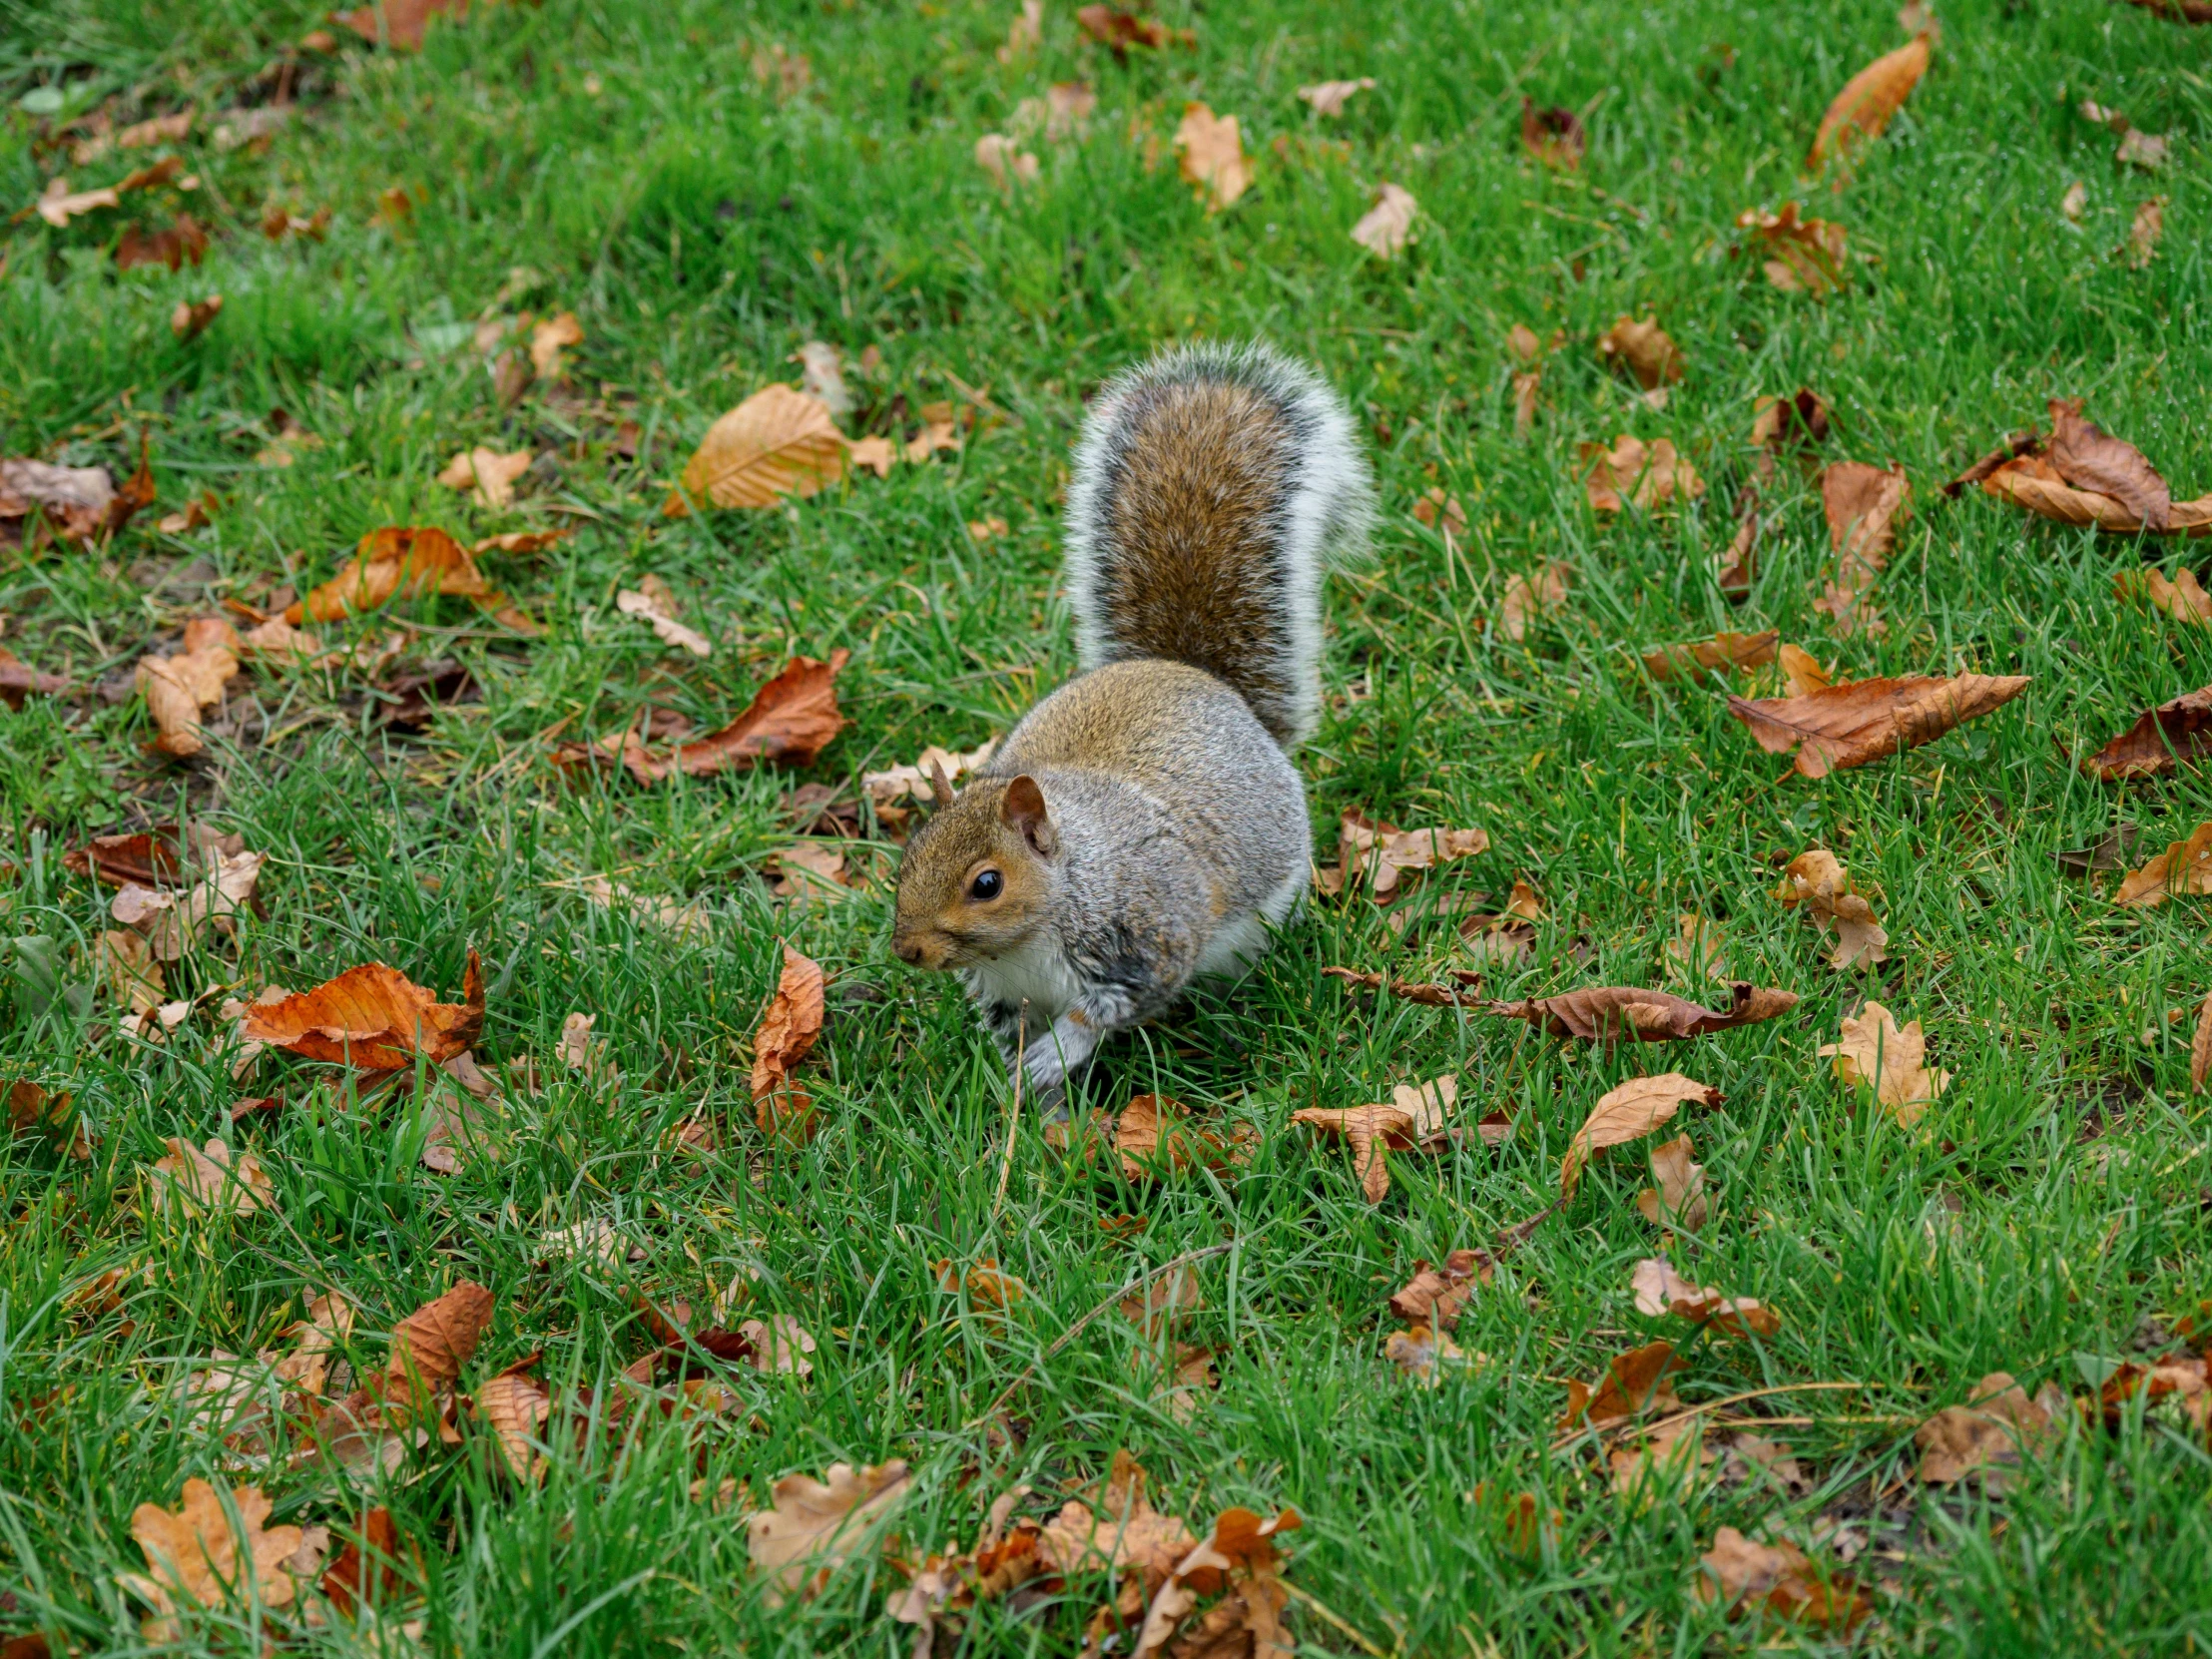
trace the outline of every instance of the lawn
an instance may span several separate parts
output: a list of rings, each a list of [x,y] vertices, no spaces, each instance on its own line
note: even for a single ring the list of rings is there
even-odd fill
[[[2125,874],[2212,817],[2184,722],[2156,772],[2115,782],[2080,763],[2149,710],[2212,682],[2196,541],[2060,523],[1951,477],[2069,396],[2191,499],[2212,492],[2209,30],[2114,0],[1957,0],[1894,120],[1809,174],[1822,112],[1860,69],[1912,38],[1890,6],[1164,3],[1162,43],[1098,44],[1060,0],[804,4],[488,3],[382,44],[300,4],[0,1],[0,454],[150,483],[136,513],[0,512],[0,645],[44,680],[0,719],[0,1069],[16,1127],[0,1149],[0,1632],[8,1659],[44,1652],[908,1653],[917,1628],[885,1614],[930,1556],[951,1557],[935,1654],[1124,1656],[1182,1551],[1235,1506],[1303,1522],[1240,1560],[1225,1603],[1317,1654],[2212,1653],[2211,1120],[2190,1063],[2212,967],[2203,896],[2120,904]],[[1107,1047],[1058,1127],[1022,1101],[957,989],[888,951],[901,804],[862,778],[987,741],[1074,670],[1056,519],[1086,395],[1165,341],[1262,334],[1317,363],[1359,417],[1381,486],[1374,558],[1331,579],[1324,724],[1300,759],[1325,859],[1345,819],[1484,833],[1481,851],[1314,898],[1254,973]],[[1654,648],[1770,630],[1828,676],[2026,676],[2015,696],[1920,746],[1816,777],[1758,746],[1728,698],[1782,696],[1782,662],[1694,673]],[[841,432],[894,457],[761,507],[712,507],[681,475],[715,418],[803,369],[802,346],[842,374]],[[375,961],[437,997],[475,1061],[368,1068],[245,1043],[246,1005]],[[645,779],[612,758],[725,728],[792,659],[835,660],[840,731],[814,758]],[[1796,993],[1780,1016],[1659,1045],[1563,1038],[1484,1004],[1620,985],[1727,1007],[1730,980]],[[1441,1139],[1388,1154],[1380,1202],[1345,1144],[1292,1119],[1455,1077]],[[187,826],[193,866],[259,876],[192,928],[173,865],[128,914],[92,840]],[[1042,1567],[1072,1499],[1113,1512],[1128,1452],[1174,1548]],[[769,1571],[796,1488],[843,1463],[888,1484],[819,1563]],[[1821,479],[1855,461],[1910,479],[1878,576],[1837,550]],[[822,1036],[758,1110],[752,1078],[789,947],[827,976]],[[1596,511],[1578,445],[1668,441],[1702,488]],[[361,596],[355,545],[392,526],[455,537],[448,591]],[[1561,1168],[1600,1096],[1669,1071],[1695,1080],[1665,1127]],[[1825,848],[1888,936],[1850,968],[1783,866]],[[1888,1012],[1925,1033],[1929,1076],[1870,1091],[1822,1053]],[[138,664],[202,650],[228,626],[243,667],[173,718],[165,751]],[[1191,101],[1238,120],[1249,189],[1185,182],[1174,141]],[[1422,1264],[1487,1251],[1446,1340],[1386,1306]],[[1773,1316],[1640,1312],[1636,1266],[1662,1256],[1685,1278]],[[1754,216],[1791,204],[1846,236],[1773,282]],[[1622,317],[1655,319],[1676,352],[1659,398],[1601,341]],[[1178,1151],[1121,1159],[1142,1094],[1188,1107]],[[1673,1135],[1703,1168],[1703,1204],[1638,1206]],[[305,651],[243,639],[342,575]],[[1418,204],[1394,253],[1353,240],[1388,184]],[[268,1500],[254,1574],[197,1552]],[[1759,402],[1805,388],[1821,413],[1755,442]],[[2016,1428],[1961,1412],[1995,1372],[2017,1380]],[[1523,142],[1524,98],[1579,125],[1545,157]],[[979,1581],[986,1525],[1034,1567]],[[1720,580],[1744,511],[1759,525],[1746,578]],[[1324,968],[1455,990],[1412,1001]],[[1298,89],[1372,76],[1334,115]],[[324,1577],[366,1530],[369,1567]]]

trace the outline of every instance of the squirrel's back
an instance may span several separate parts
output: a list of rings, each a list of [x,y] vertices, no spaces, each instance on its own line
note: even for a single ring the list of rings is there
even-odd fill
[[[1200,669],[1234,688],[1277,742],[1288,749],[1309,736],[1319,716],[1322,585],[1329,565],[1362,549],[1372,514],[1372,481],[1343,402],[1311,369],[1263,344],[1198,344],[1169,350],[1109,383],[1095,399],[1076,453],[1067,514],[1067,572],[1083,668],[1140,658],[1168,659]]]

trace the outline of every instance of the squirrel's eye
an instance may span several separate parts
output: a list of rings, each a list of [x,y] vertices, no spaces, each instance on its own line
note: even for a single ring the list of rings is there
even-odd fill
[[[1001,873],[997,869],[986,868],[975,875],[970,885],[970,896],[977,901],[987,901],[996,897],[1002,889],[1003,881]]]

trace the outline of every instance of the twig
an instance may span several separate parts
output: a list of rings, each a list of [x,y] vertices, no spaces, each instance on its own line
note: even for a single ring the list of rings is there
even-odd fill
[[[1384,1651],[1348,1622],[1329,1608],[1309,1592],[1279,1577],[1276,1582],[1294,1598],[1311,1609],[1339,1631],[1353,1640],[1374,1659],[1389,1659]]]
[[[1553,1442],[1551,1449],[1555,1451],[1569,1448],[1577,1440],[1586,1436],[1602,1438],[1605,1434],[1623,1432],[1635,1429],[1649,1433],[1685,1420],[1753,1399],[1803,1391],[1865,1388],[1868,1384],[1852,1382],[1816,1382],[1755,1389],[1690,1407],[1661,1419],[1640,1425],[1629,1420],[1613,1426],[1590,1424],[1570,1431]]]
[[[1242,1240],[1232,1240],[1183,1254],[1139,1276],[1111,1294],[1085,1314],[1031,1364],[979,1414],[963,1425],[971,1429],[984,1423],[1045,1364],[1062,1351],[1096,1319],[1127,1297],[1162,1275],[1234,1249]]]
[[[994,1228],[1004,1205],[1014,1153],[1025,1076],[1026,1018],[1028,1000],[1024,997],[1019,1010],[1012,1099],[1007,1123],[1005,1145],[997,1187],[987,1231]]]

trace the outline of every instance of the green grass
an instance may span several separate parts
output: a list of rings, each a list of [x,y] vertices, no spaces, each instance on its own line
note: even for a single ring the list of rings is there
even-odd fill
[[[1912,1428],[1989,1371],[2082,1392],[2212,1292],[2212,1123],[2188,1089],[2188,1036],[2212,977],[2202,901],[2121,912],[2051,855],[2127,818],[2146,851],[2212,816],[2195,773],[2119,792],[2069,764],[2146,708],[2212,680],[2212,643],[2111,590],[2194,554],[2028,522],[1935,486],[2054,395],[2078,395],[2190,497],[2212,487],[2211,36],[2094,0],[1959,0],[1930,75],[1836,192],[1796,170],[1827,101],[1901,35],[1884,5],[1169,6],[1198,45],[1126,65],[1080,44],[1066,7],[1032,59],[995,55],[1014,7],[479,5],[417,54],[304,58],[296,119],[263,151],[211,143],[215,112],[268,100],[308,6],[0,0],[0,204],[22,206],[62,164],[14,100],[60,84],[120,123],[192,104],[190,211],[217,234],[206,264],[119,274],[107,254],[136,210],[9,226],[0,277],[0,453],[112,467],[150,432],[162,511],[207,488],[227,503],[207,529],[167,536],[156,511],[102,550],[0,554],[5,643],[41,670],[127,685],[132,664],[223,598],[326,579],[365,529],[569,525],[551,552],[486,567],[549,624],[535,641],[493,629],[459,601],[415,603],[402,666],[465,663],[482,699],[401,733],[356,676],[249,671],[189,767],[160,760],[138,701],[33,700],[0,720],[5,933],[52,939],[65,983],[89,985],[106,892],[60,867],[90,833],[204,816],[270,854],[266,913],[172,982],[210,995],[165,1049],[120,1034],[107,992],[0,1011],[0,1074],[73,1090],[94,1145],[88,1162],[35,1135],[0,1149],[0,1634],[49,1631],[61,1651],[138,1652],[130,1514],[193,1476],[243,1478],[178,1401],[196,1361],[253,1352],[327,1284],[363,1309],[355,1352],[381,1363],[379,1333],[463,1278],[499,1295],[466,1385],[541,1347],[543,1376],[604,1388],[648,1339],[636,1291],[701,1302],[741,1270],[759,1274],[752,1312],[796,1315],[821,1344],[805,1385],[739,1372],[744,1410],[556,1455],[542,1487],[493,1474],[478,1438],[430,1448],[378,1491],[420,1553],[409,1597],[440,1653],[905,1652],[880,1565],[778,1611],[747,1580],[746,1536],[693,1482],[908,1457],[919,1473],[898,1529],[919,1549],[963,1546],[1018,1478],[1045,1506],[1130,1448],[1202,1527],[1220,1505],[1296,1506],[1302,1648],[1352,1654],[1690,1654],[1827,1640],[1696,1600],[1697,1559],[1717,1527],[1813,1543],[1821,1516],[1886,1519],[1854,1568],[1880,1615],[1855,1645],[1927,1653],[2212,1653],[2212,1462],[2165,1411],[2072,1429],[2004,1495],[1923,1492]],[[1511,1023],[1348,996],[1331,963],[1416,975],[1460,963],[1443,928],[1405,945],[1366,906],[1322,904],[1249,979],[1111,1046],[1081,1091],[1098,1107],[1155,1089],[1260,1132],[1235,1182],[1129,1183],[1058,1159],[1032,1117],[994,1209],[1009,1103],[996,1058],[950,984],[904,971],[887,952],[888,892],[794,909],[752,873],[790,830],[794,785],[973,745],[1071,671],[1055,495],[1084,393],[1163,340],[1260,332],[1313,357],[1372,429],[1386,518],[1377,562],[1332,584],[1329,719],[1303,759],[1323,842],[1353,805],[1402,825],[1483,826],[1493,848],[1434,885],[1539,886],[1555,919],[1495,995],[1659,982],[1661,948],[1685,911],[1718,920],[1739,974],[1803,993],[1788,1018],[1688,1045],[1608,1056]],[[1488,1359],[1432,1392],[1381,1360],[1383,1305],[1417,1257],[1434,1260],[1542,1208],[1590,1103],[1643,1069],[1680,1068],[1725,1092],[1685,1118],[1718,1200],[1684,1272],[1778,1307],[1764,1344],[1685,1343],[1688,1401],[1848,1380],[1859,1389],[1769,1395],[1812,1479],[1796,1497],[1705,1481],[1637,1513],[1588,1444],[1552,1450],[1564,1381],[1669,1328],[1637,1316],[1628,1275],[1655,1240],[1640,1148],[1612,1152],[1501,1270],[1457,1333]],[[377,957],[449,995],[470,947],[491,981],[488,1061],[538,1059],[493,1137],[451,1177],[417,1163],[431,1090],[361,1106],[306,1101],[315,1067],[273,1055],[235,1084],[219,987],[302,986]],[[664,482],[716,416],[814,339],[880,351],[875,430],[904,408],[981,386],[1004,413],[955,456],[788,510],[664,520]],[[1760,754],[1708,686],[1655,686],[1636,653],[1722,628],[1776,627],[1852,676],[1967,669],[2034,676],[2024,696],[1931,748],[1814,784]],[[1832,403],[1829,457],[1897,460],[1916,507],[1885,580],[1886,638],[1838,640],[1809,607],[1829,556],[1817,493],[1788,472],[1752,595],[1732,607],[1713,586],[1755,397],[1813,385]],[[548,730],[617,731],[651,699],[719,725],[788,654],[850,649],[839,695],[854,724],[803,778],[764,772],[640,788],[563,779]],[[1079,1318],[1147,1268],[1226,1240],[1189,1340],[1214,1345],[1221,1384],[1187,1423],[1157,1403],[1158,1361],[1118,1317],[1097,1320],[1009,1406],[1028,1423],[1018,1448],[985,1433],[983,1409]],[[1475,1113],[1505,1108],[1505,1146],[1395,1160],[1380,1207],[1363,1203],[1348,1158],[1287,1125],[1455,1070]],[[786,936],[834,980],[826,1037],[808,1064],[824,1132],[802,1153],[754,1131],[745,1073]],[[1865,994],[1921,1019],[1949,1092],[1904,1132],[1844,1093],[1815,1051]],[[1877,900],[1894,942],[1876,985],[1827,968],[1813,927],[1770,897],[1774,854],[1832,847]],[[150,1207],[139,1177],[167,1137],[224,1137],[263,1158],[282,1217],[183,1224]],[[1575,442],[1631,431],[1682,445],[1712,485],[1691,510],[1600,525],[1571,475]],[[503,408],[457,325],[490,311],[575,309],[587,336],[566,398]],[[1790,199],[1849,230],[1851,284],[1825,304],[1775,291],[1732,257],[1735,216]],[[1133,121],[1165,140],[1187,98],[1243,121],[1258,181],[1208,218],[1173,174],[1147,171]],[[1003,201],[971,160],[979,135],[1054,80],[1088,78],[1099,108]],[[1596,359],[1593,336],[1628,309],[1654,307],[1690,361],[1663,413],[1636,406]],[[1096,1583],[1019,1614],[988,1608],[963,1653],[1075,1654]],[[494,516],[432,480],[455,449],[528,444],[554,457]],[[1590,106],[1591,153],[1579,178],[1521,158],[1518,101]],[[1504,582],[1551,558],[1574,573],[1569,607],[1518,645],[1495,628]],[[612,607],[655,571],[718,645],[680,659]],[[1532,439],[1513,437],[1506,331],[1564,331]],[[1369,260],[1347,237],[1388,179],[1419,199],[1422,235],[1404,259]],[[341,1523],[364,1501],[325,1472],[260,1470],[282,1521]],[[573,884],[590,873],[699,904],[709,935],[683,942]],[[960,1305],[930,1264],[995,1258],[1030,1290],[1004,1325]],[[2156,180],[2120,174],[2085,96],[2174,138]],[[544,1234],[611,1220],[644,1259],[547,1265]],[[560,1074],[549,1060],[565,1015],[596,1019],[619,1077]],[[1471,533],[1450,560],[1408,515],[1439,482],[1466,504]],[[1533,1555],[1515,1554],[1478,1485],[1558,1512]],[[2138,202],[2168,197],[2160,257],[2146,271],[2116,256]],[[780,103],[749,68],[779,42],[812,60],[809,91]],[[72,1300],[106,1269],[151,1266],[119,1314]],[[1379,86],[1320,123],[1300,84],[1372,74]],[[257,467],[280,405],[325,444]],[[334,215],[326,241],[270,244],[262,213]],[[179,344],[166,320],[179,299],[222,291],[217,324]],[[240,1094],[283,1086],[294,1108],[234,1128]],[[189,1650],[247,1651],[238,1620],[197,1623]],[[724,1120],[721,1150],[678,1150],[689,1117]],[[110,182],[133,158],[68,169],[77,189]],[[380,192],[414,203],[397,228],[376,221]],[[1006,540],[974,546],[962,529],[997,515]],[[642,424],[637,461],[614,449],[625,415]]]

